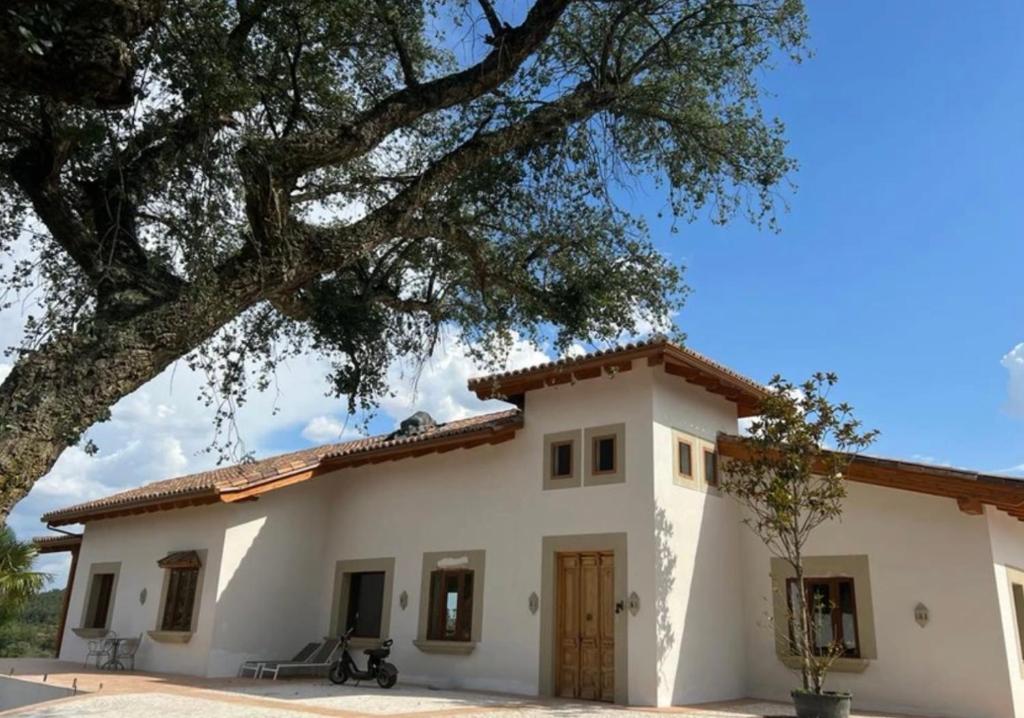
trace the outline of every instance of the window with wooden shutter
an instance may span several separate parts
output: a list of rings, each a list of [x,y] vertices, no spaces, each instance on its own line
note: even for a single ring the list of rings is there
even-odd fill
[[[439,569],[431,572],[427,639],[431,640],[450,641],[470,641],[472,629],[473,595],[474,571],[464,569]]]
[[[163,631],[188,632],[192,631],[201,566],[200,558],[196,551],[178,551],[170,554],[156,563],[167,571],[165,589],[160,616],[159,628]]]
[[[811,628],[812,651],[817,655],[827,655],[832,646],[840,647],[842,657],[860,658],[854,584],[854,579],[847,577],[831,577],[827,578],[804,578],[804,588]],[[795,612],[798,606],[797,581],[791,578],[787,580],[787,598],[790,611]],[[791,626],[790,640],[796,645]]]

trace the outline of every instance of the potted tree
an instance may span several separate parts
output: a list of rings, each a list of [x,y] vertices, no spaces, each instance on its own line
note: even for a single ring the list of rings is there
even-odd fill
[[[747,510],[744,522],[756,533],[772,554],[790,564],[796,588],[787,595],[788,617],[784,640],[797,660],[803,685],[792,693],[798,718],[844,718],[849,715],[852,697],[849,693],[826,692],[823,687],[828,671],[846,649],[840,642],[823,643],[813,621],[823,613],[820,597],[808,598],[803,563],[806,545],[813,531],[824,522],[840,518],[846,491],[843,474],[853,457],[872,443],[878,431],[864,431],[849,405],[831,403],[829,393],[838,380],[834,373],[816,373],[799,387],[776,375],[769,384],[771,390],[761,404],[759,415],[752,421],[738,457],[729,458],[719,482],[722,489],[736,498]]]

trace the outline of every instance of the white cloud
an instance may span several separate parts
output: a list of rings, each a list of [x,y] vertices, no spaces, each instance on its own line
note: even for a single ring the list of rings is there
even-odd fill
[[[398,422],[417,411],[426,411],[437,421],[449,421],[508,407],[503,402],[493,401],[481,402],[466,386],[470,378],[490,371],[477,364],[466,352],[465,348],[455,343],[445,343],[437,347],[432,356],[421,368],[402,363],[390,367],[388,378],[394,394],[381,401],[381,409]],[[503,370],[512,370],[546,362],[551,359],[532,342],[515,338]]]
[[[314,443],[321,443],[336,442],[356,437],[360,435],[344,422],[328,415],[319,415],[310,420],[301,431],[301,436]]]
[[[1001,364],[1007,371],[1009,376],[1008,391],[1008,410],[1015,415],[1024,416],[1024,342],[1020,342],[1001,359]]]

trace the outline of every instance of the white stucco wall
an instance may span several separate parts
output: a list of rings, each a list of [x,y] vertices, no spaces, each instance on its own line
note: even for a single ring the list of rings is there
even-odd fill
[[[216,608],[217,577],[219,573],[225,524],[231,509],[223,506],[209,506],[91,522],[86,526],[73,587],[60,659],[82,662],[87,652],[87,641],[74,634],[72,629],[80,626],[91,563],[121,562],[110,627],[119,636],[136,636],[157,628],[165,572],[156,562],[174,550],[207,550],[203,571],[196,630],[187,644],[158,643],[145,636],[136,657],[138,668],[163,672],[205,675],[211,650]],[[143,588],[147,593],[145,604],[139,601]]]
[[[812,536],[807,555],[868,554],[878,658],[862,673],[832,673],[825,687],[853,692],[855,706],[864,709],[898,710],[913,714],[967,718],[1005,718],[1014,714],[1006,679],[1006,655],[994,583],[988,526],[984,517],[961,514],[953,500],[851,482],[842,521],[825,524]],[[754,534],[746,529],[742,534],[746,593],[743,619],[747,632],[749,692],[756,697],[781,699],[800,682],[797,675],[787,670],[775,655],[773,635],[764,627],[766,612],[772,610],[768,554]],[[913,610],[920,601],[930,609],[930,622],[923,628],[915,623]],[[858,604],[865,599],[862,588],[857,597]]]
[[[304,644],[325,637],[328,628],[319,622],[321,578],[331,569],[323,560],[325,525],[329,503],[326,484],[314,481],[264,495],[255,502],[244,502],[230,508],[226,525],[223,555],[217,585],[217,613],[207,674],[213,676],[234,676],[243,660],[261,658],[276,659],[289,658]]]
[[[630,703],[653,704],[656,700],[656,683],[650,660],[656,651],[653,604],[654,584],[651,460],[651,372],[639,361],[635,369],[615,376],[531,392],[527,398],[525,426],[512,442],[342,471],[318,480],[331,485],[334,504],[329,522],[325,569],[339,560],[395,557],[395,571],[390,634],[395,640],[393,658],[405,679],[422,683],[537,694],[541,612],[530,614],[527,599],[535,590],[544,602],[555,598],[541,595],[542,536],[628,532],[628,588],[639,595],[642,607],[636,618],[624,611],[617,620],[628,620],[628,692]],[[471,656],[424,654],[413,645],[418,626],[423,552],[485,549],[486,553],[482,638]],[[544,434],[625,422],[626,483],[545,491],[541,490]],[[328,625],[333,583],[332,569],[321,572],[321,625]],[[408,608],[403,611],[397,602],[402,591],[408,592]]]
[[[744,696],[745,684],[744,638],[742,626],[735,618],[742,613],[742,585],[739,540],[739,513],[735,503],[716,492],[707,492],[675,484],[674,430],[714,443],[719,432],[737,432],[736,407],[732,402],[662,372],[655,375],[653,446],[655,473],[655,527],[658,550],[654,556],[658,585],[657,658],[658,705],[667,705],[705,702]],[[693,463],[697,472],[702,465],[699,447],[694,446]]]

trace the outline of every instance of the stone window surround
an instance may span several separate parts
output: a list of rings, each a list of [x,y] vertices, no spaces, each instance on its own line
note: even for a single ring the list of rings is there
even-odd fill
[[[420,650],[427,653],[435,653],[465,655],[473,652],[477,643],[481,640],[485,587],[485,573],[486,551],[481,549],[474,550],[461,550],[424,552],[423,557],[419,609],[419,620],[416,640],[412,642]],[[467,562],[457,567],[473,571],[472,621],[469,641],[427,640],[429,620],[430,586],[432,572],[437,569],[447,567],[437,566],[440,561],[466,558]]]
[[[181,644],[188,643],[196,630],[202,604],[202,594],[207,563],[208,550],[204,549],[182,549],[194,552],[198,555],[201,564],[198,572],[190,627],[190,631],[169,631],[161,628],[170,580],[171,569],[161,569],[163,575],[160,599],[157,605],[157,611],[154,623],[154,629],[147,631],[147,635],[154,641],[171,644]],[[166,551],[166,555],[175,554],[177,550]]]
[[[717,442],[707,440],[672,427],[672,471],[673,483],[678,486],[706,493],[717,496],[721,496],[721,491],[718,487],[709,485],[706,480],[704,468],[704,452],[708,451],[717,454]],[[691,468],[692,476],[682,474],[679,470],[679,442],[689,444],[691,452]],[[717,468],[719,477],[723,469],[720,463]]]
[[[582,441],[582,432],[578,429],[574,430],[545,434],[543,438],[543,464],[542,485],[544,490],[553,490],[581,487],[581,463],[579,459]],[[569,476],[559,477],[553,476],[553,446],[567,442],[572,442],[572,471]]]
[[[369,572],[384,572],[380,634],[377,638],[353,637],[350,644],[354,648],[369,648],[378,647],[382,641],[390,636],[390,627],[391,609],[395,571],[395,557],[384,557],[369,559],[346,559],[336,561],[333,588],[332,608],[328,636],[338,636],[345,628],[342,624],[342,617],[347,615],[351,574]]]
[[[624,423],[590,427],[584,430],[583,450],[584,454],[584,486],[598,486],[625,482],[625,437],[626,431]],[[596,472],[594,468],[594,443],[596,439],[609,437],[614,438],[615,444],[615,466],[612,471],[604,472]]]
[[[867,555],[832,555],[828,556],[804,556],[803,561],[805,579],[835,577],[848,577],[853,579],[856,599],[856,612],[860,658],[837,658],[830,670],[841,672],[863,672],[878,655],[875,631],[869,568],[869,559]],[[783,559],[772,557],[770,561],[770,570],[773,597],[772,602],[775,648],[777,657],[789,667],[799,667],[799,659],[789,652],[789,643],[784,628],[789,620],[786,593],[786,580],[795,577],[795,573],[789,563]]]
[[[103,638],[109,633],[117,594],[121,562],[97,562],[90,565],[85,584],[86,592],[78,628],[73,628],[72,631],[81,638]],[[113,573],[114,577],[111,589],[111,593],[104,628],[90,628],[85,626],[89,608],[92,598],[94,575]]]

